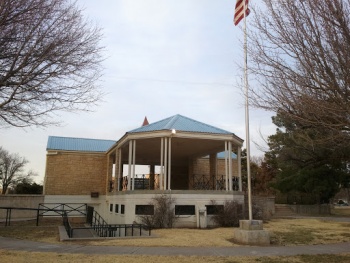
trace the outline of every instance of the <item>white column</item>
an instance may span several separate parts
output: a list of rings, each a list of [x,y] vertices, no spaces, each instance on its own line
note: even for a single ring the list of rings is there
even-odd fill
[[[120,191],[120,186],[121,170],[121,149],[119,148],[120,149],[116,149],[116,156],[118,156],[118,158],[116,158],[116,162],[115,169],[119,172],[115,173],[115,178],[117,182],[116,183],[116,187],[117,187],[116,191]]]
[[[160,169],[159,186],[160,190],[163,190],[163,177],[164,173],[163,169],[164,165],[164,138],[161,138],[161,147],[160,151],[161,151]]]
[[[168,139],[166,136],[164,139],[165,144],[164,155],[164,164],[165,162],[164,169],[164,188],[162,189],[166,190],[167,188],[167,180],[168,170],[167,172],[168,166],[168,159],[167,161],[168,153],[167,155],[168,151]]]
[[[237,149],[237,163],[238,161],[237,165],[238,167],[239,187],[239,191],[242,191],[242,181],[241,166],[241,149],[239,146]]]
[[[128,169],[127,181],[128,180],[127,190],[130,190],[131,188],[131,181],[132,165],[132,140],[130,140],[129,143],[129,148]]]
[[[228,144],[226,140],[225,143],[225,190],[228,191]]]
[[[136,140],[133,140],[133,153],[132,160],[133,158],[132,165],[132,190],[136,190],[134,189],[135,181],[135,171],[136,159],[135,161],[136,157]]]
[[[168,181],[167,179],[168,183],[168,188],[166,189],[171,190],[171,137],[169,137],[168,142],[169,142],[168,155]]]
[[[232,191],[232,143],[230,142],[228,143],[229,159],[228,158],[229,163],[228,163],[229,165],[229,190]]]

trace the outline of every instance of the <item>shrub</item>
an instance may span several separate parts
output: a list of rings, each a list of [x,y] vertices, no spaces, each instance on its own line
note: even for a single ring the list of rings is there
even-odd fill
[[[213,216],[212,220],[213,220],[215,224],[221,227],[238,227],[239,225],[239,221],[245,218],[248,218],[248,209],[243,209],[243,205],[231,200],[232,201],[225,201],[224,205],[222,206],[218,206],[216,207],[220,207]],[[253,204],[252,209],[252,213],[253,219],[262,220],[263,218],[263,212],[261,208],[261,207],[256,204]],[[215,201],[212,201],[212,205],[216,205]]]
[[[174,212],[174,208],[173,203],[174,205],[175,200],[169,196],[165,194],[161,195],[153,198],[150,204],[154,206],[154,211],[153,215],[143,215],[139,216],[141,223],[146,225],[151,228],[172,228],[177,218]]]
[[[222,227],[239,226],[239,220],[243,219],[243,208],[242,204],[240,204],[234,201],[225,201],[224,205],[219,209],[218,208],[215,214],[214,214],[212,219],[216,225]],[[212,204],[215,205],[215,201],[212,201]]]

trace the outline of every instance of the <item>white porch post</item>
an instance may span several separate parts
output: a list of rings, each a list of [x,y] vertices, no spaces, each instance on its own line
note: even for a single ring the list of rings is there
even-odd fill
[[[168,151],[168,139],[166,136],[164,139],[165,144],[164,155],[164,164],[165,162],[164,169],[164,188],[162,189],[166,190],[167,188],[167,179],[168,171],[167,173],[168,165],[168,159],[167,161],[168,153],[167,155]]]
[[[168,142],[169,142],[168,155],[168,188],[166,189],[171,190],[171,137],[169,137]]]
[[[228,142],[229,160],[228,158],[229,163],[228,161],[229,179],[229,190],[232,191],[232,143],[230,142]]]
[[[228,143],[229,142],[225,141],[225,190],[228,191]]]
[[[132,142],[133,147],[131,148],[133,148],[132,163],[132,190],[136,190],[134,189],[135,183],[135,169],[136,159],[135,161],[136,157],[135,159],[136,153],[136,140],[133,140],[133,144]]]
[[[130,140],[129,143],[129,148],[128,169],[128,174],[127,178],[128,182],[127,186],[127,190],[130,190],[131,188],[131,175],[132,171],[131,167],[132,163],[132,140]]]
[[[164,138],[161,138],[161,150],[160,148],[161,153],[160,168],[159,187],[159,190],[163,190],[163,177],[164,173],[163,169],[164,165]]]
[[[241,149],[239,146],[237,149],[237,160],[238,164],[237,162],[238,169],[239,185],[239,191],[242,191],[242,175],[241,171],[242,173],[241,168]]]
[[[116,158],[115,170],[116,170],[115,174],[115,178],[116,182],[115,183],[116,187],[115,191],[120,191],[120,185],[121,169],[121,150],[120,148],[118,149],[117,147],[116,152],[116,156],[119,158]]]

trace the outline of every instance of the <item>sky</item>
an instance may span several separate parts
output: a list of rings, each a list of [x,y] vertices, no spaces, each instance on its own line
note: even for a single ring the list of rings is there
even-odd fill
[[[118,140],[128,131],[141,126],[146,115],[150,123],[178,114],[230,131],[245,140],[245,109],[244,89],[242,80],[243,72],[239,65],[243,65],[243,32],[241,26],[233,26],[235,0],[170,0],[78,0],[77,4],[83,9],[84,16],[102,28],[103,36],[101,43],[104,48],[103,74],[98,83],[106,95],[101,103],[90,112],[69,113],[61,112],[57,113],[57,119],[63,122],[60,126],[44,128],[7,128],[0,131],[0,145],[11,153],[17,153],[29,161],[26,168],[37,173],[34,181],[42,183],[45,175],[46,149],[48,136],[56,136]],[[265,147],[263,138],[274,133],[276,128],[271,121],[271,114],[262,110],[250,108],[249,113],[251,156],[259,156],[264,155],[255,144]],[[249,18],[252,14],[246,19],[249,27]]]

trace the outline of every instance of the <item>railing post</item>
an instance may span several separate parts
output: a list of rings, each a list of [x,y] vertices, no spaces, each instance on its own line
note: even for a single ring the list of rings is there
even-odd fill
[[[5,226],[10,226],[11,216],[11,208],[7,208],[6,211],[6,217]]]
[[[36,226],[40,225],[39,224],[39,214],[40,208],[37,209],[37,213]]]

